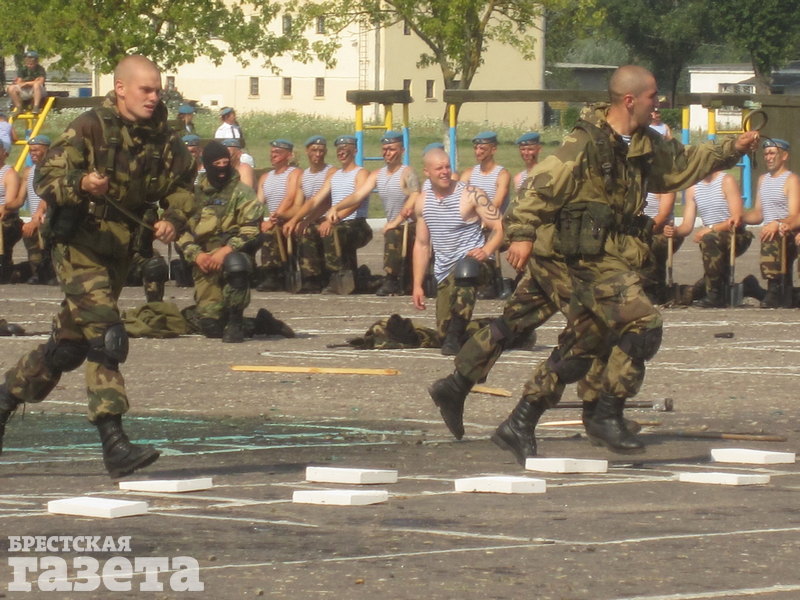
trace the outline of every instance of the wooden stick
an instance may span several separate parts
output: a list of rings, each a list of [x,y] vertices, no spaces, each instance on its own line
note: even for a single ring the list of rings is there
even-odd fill
[[[536,427],[549,427],[572,426],[583,426],[583,420],[562,420],[558,421],[540,422]],[[655,421],[634,421],[643,427],[648,426],[653,427],[661,425],[661,422]]]
[[[319,367],[287,366],[262,366],[256,365],[252,366],[238,365],[234,365],[230,368],[235,371],[254,372],[295,373],[328,374],[348,374],[371,375],[398,375],[400,371],[396,369],[379,369],[357,368]]]
[[[512,392],[508,390],[501,388],[496,388],[480,385],[474,385],[471,390],[472,392],[505,397],[512,397]]]
[[[784,442],[788,439],[782,436],[767,434],[755,434],[737,433],[723,432],[701,431],[677,431],[673,432],[662,432],[667,435],[673,435],[678,437],[716,439],[754,441],[777,442]]]

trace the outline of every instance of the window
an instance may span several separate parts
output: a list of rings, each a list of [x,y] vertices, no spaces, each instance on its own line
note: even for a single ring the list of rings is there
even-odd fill
[[[411,28],[409,22],[406,20],[404,20],[403,29],[403,34],[408,36],[411,35]]]
[[[324,16],[319,16],[316,20],[316,33],[319,34],[324,34],[326,33],[325,18]]]
[[[411,79],[404,79],[403,82],[403,90],[409,92],[411,91],[411,87],[412,81]]]
[[[291,33],[292,25],[292,16],[288,14],[284,14],[282,18],[282,30],[283,34],[287,34]]]
[[[259,77],[249,77],[250,85],[250,96],[259,96]]]
[[[434,88],[435,80],[426,80],[426,99],[435,99],[435,86]]]
[[[174,76],[167,76],[166,79],[166,90],[169,91],[173,91],[176,89],[175,78]]]
[[[315,97],[319,98],[323,98],[325,95],[325,82],[324,78],[315,78]]]
[[[718,88],[720,93],[743,94],[755,94],[755,86],[751,84],[733,83],[719,83]]]
[[[283,96],[287,97],[292,95],[292,79],[289,77],[284,77],[282,81],[283,85]]]

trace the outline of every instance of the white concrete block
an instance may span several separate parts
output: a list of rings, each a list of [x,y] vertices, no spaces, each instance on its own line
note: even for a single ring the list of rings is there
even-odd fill
[[[682,482],[701,483],[724,485],[761,485],[769,483],[770,479],[770,475],[734,473],[715,472],[685,472],[679,474],[678,480]]]
[[[113,518],[146,514],[148,510],[148,502],[140,501],[133,501],[95,497],[75,497],[48,502],[48,513],[105,518]]]
[[[196,479],[170,480],[151,480],[129,481],[119,482],[119,488],[123,490],[133,491],[150,492],[176,493],[203,490],[213,487],[212,478],[194,478]]]
[[[366,469],[356,468],[319,467],[309,466],[306,470],[306,481],[322,483],[363,484],[392,484],[398,481],[398,470]]]
[[[353,506],[369,505],[388,501],[388,491],[384,490],[349,490],[337,489],[335,490],[300,490],[294,491],[292,501],[296,503],[328,505]]]
[[[485,492],[494,493],[517,494],[545,493],[546,489],[546,481],[542,479],[531,478],[519,476],[480,476],[482,477],[461,478],[455,480],[455,492]]]
[[[762,465],[773,464],[792,464],[796,462],[796,454],[791,452],[784,452],[766,451],[751,449],[733,448],[711,449],[711,457],[713,461],[727,463],[758,464]]]
[[[605,473],[608,469],[608,460],[586,459],[562,458],[543,458],[533,457],[526,459],[525,469],[535,471],[557,473]]]

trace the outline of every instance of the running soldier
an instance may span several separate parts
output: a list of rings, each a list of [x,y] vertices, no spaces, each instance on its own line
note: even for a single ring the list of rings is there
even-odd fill
[[[56,386],[63,372],[74,370],[85,361],[89,420],[97,426],[102,444],[105,467],[113,478],[122,477],[154,462],[160,454],[152,447],[131,444],[122,427],[122,415],[130,408],[119,365],[127,359],[128,341],[117,304],[131,261],[131,240],[144,225],[143,212],[163,200],[168,204],[160,219],[152,225],[156,239],[169,244],[184,227],[192,208],[193,159],[178,136],[169,129],[166,106],[161,102],[161,75],[156,65],[142,55],[124,57],[114,71],[114,87],[101,106],[79,116],[53,145],[37,175],[34,189],[48,205],[44,236],[53,242],[52,255],[58,279],[65,296],[49,340],[21,358],[5,375],[5,382],[0,388],[0,440],[10,414],[23,402],[42,402]]]

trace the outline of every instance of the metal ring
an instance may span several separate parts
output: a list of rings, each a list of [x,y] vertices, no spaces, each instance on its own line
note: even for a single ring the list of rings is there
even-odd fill
[[[742,121],[742,128],[745,132],[753,130],[759,131],[765,127],[768,121],[768,116],[765,111],[758,109],[747,114]],[[758,115],[761,120],[758,124],[758,126],[752,126],[752,122],[755,115]]]

